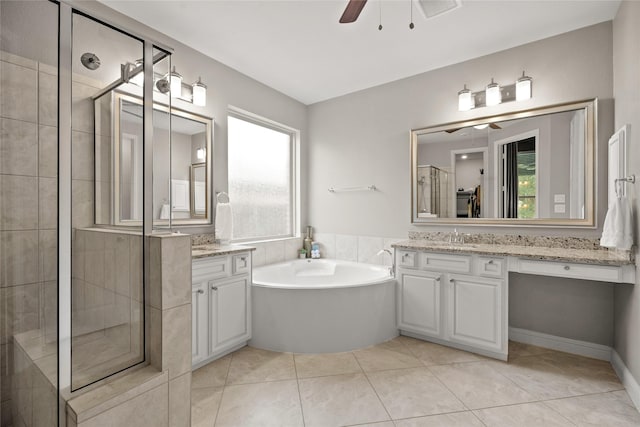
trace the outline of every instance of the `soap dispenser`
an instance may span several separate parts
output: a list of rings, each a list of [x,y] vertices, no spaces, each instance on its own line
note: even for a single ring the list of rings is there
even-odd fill
[[[312,226],[307,226],[307,231],[306,236],[303,241],[303,248],[305,249],[306,253],[306,257],[309,258],[311,257],[312,243],[313,239],[312,238]]]

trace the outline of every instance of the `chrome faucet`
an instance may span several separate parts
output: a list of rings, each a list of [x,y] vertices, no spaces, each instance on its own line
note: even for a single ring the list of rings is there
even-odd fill
[[[453,245],[458,244],[464,244],[464,234],[462,234],[458,233],[457,228],[454,228],[454,232],[449,234],[449,243]]]
[[[392,265],[389,269],[390,276],[395,277],[395,259],[392,252],[386,248],[379,251],[378,250],[377,256],[382,255],[385,253],[389,254],[390,258],[391,256]]]

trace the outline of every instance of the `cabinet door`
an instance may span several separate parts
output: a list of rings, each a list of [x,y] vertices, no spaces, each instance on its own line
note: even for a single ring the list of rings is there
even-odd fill
[[[399,329],[436,337],[440,337],[442,333],[441,310],[441,290],[442,274],[438,273],[415,271],[407,271],[401,270],[399,280],[398,311],[398,325]]]
[[[208,325],[207,288],[207,282],[197,283],[192,285],[192,364],[195,364],[207,357],[208,353],[207,330]]]
[[[210,353],[212,354],[224,349],[248,340],[250,336],[249,299],[249,284],[248,275],[219,282],[209,281],[209,300],[210,318],[209,331]]]
[[[505,280],[451,274],[448,281],[449,291],[447,308],[448,314],[448,331],[450,340],[478,348],[490,350],[496,352],[506,353],[506,318],[503,305],[505,301]]]

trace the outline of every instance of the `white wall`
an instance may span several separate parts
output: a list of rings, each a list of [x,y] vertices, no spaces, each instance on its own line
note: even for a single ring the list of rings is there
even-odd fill
[[[607,22],[376,87],[309,106],[309,218],[319,234],[328,233],[386,237],[406,236],[408,230],[449,231],[454,227],[411,226],[411,212],[409,132],[413,129],[519,110],[598,97],[598,169],[597,192],[598,204],[598,225],[596,229],[539,228],[457,227],[464,232],[492,232],[506,234],[527,234],[599,237],[606,207],[606,143],[613,130],[613,97],[612,24]],[[512,310],[510,316],[511,326],[532,328],[539,332],[605,344],[612,342],[613,332],[612,321],[606,322],[604,330],[593,331],[590,327],[593,316],[611,319],[613,289],[609,286],[598,288],[598,292],[584,292],[581,283],[541,277],[530,281],[512,273],[512,280],[534,286],[514,286],[510,295],[511,305],[518,308],[528,301],[536,301],[535,307],[541,310],[548,304],[561,308],[561,314],[556,322],[535,322],[539,315],[530,311]],[[483,87],[493,76],[497,82],[512,83],[523,70],[534,79],[532,99],[517,104],[511,103],[465,112],[457,112],[457,93],[465,83],[476,90]],[[334,194],[327,192],[328,187],[366,185],[375,184],[381,191]],[[535,283],[549,283],[552,291],[543,295],[535,295]],[[571,298],[572,295],[585,295],[582,299]]]
[[[640,178],[640,110],[640,51],[637,44],[640,39],[640,3],[633,1],[623,1],[613,24],[614,93],[616,102],[615,127],[617,129],[625,124],[631,124],[631,139],[629,144],[628,163],[628,172]],[[640,268],[636,267],[637,278],[635,286],[629,285],[618,285],[615,289],[615,349],[635,378],[636,382],[640,383]],[[634,232],[636,245],[635,252],[636,260],[640,259],[640,252],[638,248],[640,224],[640,183],[627,186],[629,196],[632,200],[635,217]]]

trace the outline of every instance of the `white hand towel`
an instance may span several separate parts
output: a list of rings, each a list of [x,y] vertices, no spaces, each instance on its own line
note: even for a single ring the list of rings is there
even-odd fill
[[[169,204],[163,204],[161,208],[160,214],[160,218],[158,219],[169,219],[170,212],[170,208]]]
[[[216,203],[215,226],[215,237],[221,241],[226,242],[230,240],[232,236],[233,228],[232,209],[230,203]]]
[[[621,250],[630,250],[633,244],[632,227],[632,210],[628,199],[624,196],[620,197],[616,197],[609,207],[606,216],[603,228],[603,233],[599,244],[604,247],[620,249]]]

